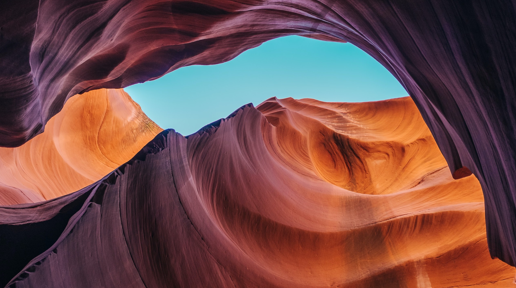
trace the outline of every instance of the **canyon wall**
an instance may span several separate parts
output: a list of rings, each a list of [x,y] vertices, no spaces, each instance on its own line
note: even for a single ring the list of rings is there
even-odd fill
[[[37,202],[51,199],[74,192],[97,181],[130,159],[162,130],[142,112],[140,106],[136,103],[121,89],[102,89],[89,92],[69,100],[61,112],[50,120],[46,125],[46,131],[17,148],[0,148],[0,205],[8,205]]]
[[[299,100],[271,98],[255,108],[251,105],[243,106],[227,118],[217,121],[186,137],[171,130],[161,132],[130,160],[96,182],[74,193],[42,203],[0,207],[0,286],[13,287],[380,287],[507,287],[513,280],[514,268],[497,259],[491,259],[487,244],[483,198],[479,182],[472,174],[454,181],[447,164],[412,100],[408,97],[378,102],[362,103],[326,103],[308,99]],[[93,170],[100,167],[96,159],[93,163],[77,162]],[[63,122],[74,114],[65,113]]]
[[[154,79],[182,66],[197,64],[213,64],[229,60],[243,51],[273,38],[288,35],[298,35],[334,41],[347,41],[358,46],[380,62],[395,76],[410,94],[431,130],[455,177],[460,178],[472,171],[481,183],[485,197],[487,233],[491,255],[513,265],[516,258],[516,184],[515,122],[516,60],[513,48],[516,43],[516,2],[509,0],[494,1],[480,0],[467,2],[426,0],[405,1],[351,0],[336,1],[290,0],[268,1],[252,0],[182,1],[76,0],[22,0],[0,2],[0,145],[8,147],[21,145],[42,131],[47,121],[60,110],[71,96],[100,88],[118,88]]]

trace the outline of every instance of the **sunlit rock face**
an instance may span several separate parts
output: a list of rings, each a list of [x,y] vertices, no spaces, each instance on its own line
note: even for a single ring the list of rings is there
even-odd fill
[[[367,103],[325,103],[310,99],[300,100],[271,98],[255,108],[250,105],[240,108],[227,118],[213,123],[186,138],[170,129],[160,133],[131,160],[88,187],[63,197],[38,204],[0,208],[0,278],[0,286],[17,287],[386,287],[507,287],[512,281],[514,268],[489,256],[485,229],[483,197],[479,183],[473,175],[455,181],[431,134],[410,98]],[[95,167],[100,164],[79,161],[78,165]]]
[[[142,112],[140,106],[136,103],[121,89],[102,89],[86,93],[67,102],[63,110],[46,124],[46,131],[18,148],[0,148],[0,205],[7,205],[36,202],[50,199],[74,192],[97,181],[130,159],[162,130]]]
[[[16,147],[41,132],[46,122],[57,113],[72,95],[99,88],[118,88],[153,79],[182,66],[196,64],[211,64],[226,61],[243,51],[275,37],[296,34],[320,39],[351,42],[370,54],[392,72],[413,98],[435,138],[454,175],[460,177],[470,174],[455,171],[472,171],[478,178],[485,194],[487,229],[491,254],[513,265],[516,258],[516,161],[515,105],[514,96],[516,89],[516,56],[513,52],[516,41],[516,5],[510,0],[445,1],[425,0],[406,1],[350,0],[337,1],[329,0],[232,1],[228,0],[207,1],[49,0],[2,1],[0,6],[0,145]]]

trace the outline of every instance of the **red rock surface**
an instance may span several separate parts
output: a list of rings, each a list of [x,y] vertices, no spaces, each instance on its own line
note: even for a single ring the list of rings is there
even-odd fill
[[[163,131],[131,160],[97,182],[72,194],[42,203],[0,208],[0,264],[0,285],[9,282],[8,287],[357,287],[507,287],[513,280],[514,268],[489,256],[485,230],[483,197],[479,183],[473,175],[455,181],[431,134],[410,98],[367,103],[325,103],[308,99],[300,100],[272,98],[255,108],[246,105],[227,118],[211,124],[186,138],[170,130]]]
[[[442,1],[432,0],[399,1],[391,0],[322,0],[241,1],[223,0],[210,1],[50,0],[21,0],[0,2],[0,146],[18,146],[41,132],[46,122],[61,109],[66,100],[73,95],[100,88],[118,88],[153,79],[185,65],[219,63],[230,59],[243,51],[275,37],[294,34],[317,38],[351,42],[370,54],[392,72],[413,98],[434,136],[454,175],[461,177],[462,173],[454,173],[460,169],[468,169],[477,176],[482,186],[486,201],[487,232],[491,254],[514,266],[516,256],[516,152],[516,128],[514,95],[516,90],[516,57],[513,51],[516,44],[516,4],[511,0]]]
[[[103,89],[89,92],[69,100],[62,111],[47,123],[45,133],[39,135],[20,147],[16,148],[0,148],[0,205],[9,205],[42,201],[68,194],[94,183],[130,159],[162,130],[142,112],[140,106],[136,103],[121,89]]]

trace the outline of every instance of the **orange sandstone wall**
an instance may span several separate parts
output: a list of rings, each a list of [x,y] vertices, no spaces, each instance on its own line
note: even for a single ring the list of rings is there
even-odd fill
[[[276,37],[296,35],[353,43],[376,59],[397,78],[412,97],[433,134],[456,179],[473,171],[483,188],[486,208],[486,227],[491,255],[515,266],[516,261],[516,136],[515,102],[516,86],[516,6],[514,0],[437,1],[433,0],[277,0],[178,0],[19,0],[0,2],[0,146],[13,147],[21,145],[41,132],[46,122],[63,108],[64,103],[74,95],[101,88],[120,88],[158,78],[183,66],[213,64],[228,61],[244,51]]]
[[[131,158],[162,129],[153,122],[142,112],[140,107],[121,89],[103,89],[93,91],[71,98],[66,104],[62,112],[55,116],[46,124],[46,131],[18,148],[0,148],[0,205],[7,205],[47,200],[71,193],[95,182]]]
[[[11,161],[9,178],[2,172],[2,182],[26,193],[19,203],[57,197],[83,186],[89,186],[61,198],[33,205],[0,208],[0,233],[7,236],[0,243],[0,286],[14,284],[18,287],[377,287],[506,287],[513,282],[514,268],[490,256],[487,244],[483,197],[479,181],[471,174],[456,181],[411,98],[364,103],[326,103],[309,99],[269,99],[256,108],[248,105],[186,137],[169,130],[162,132],[145,146],[145,141],[161,130],[143,114],[137,105],[122,90],[102,90],[71,98],[63,112],[50,121],[46,132],[19,148],[2,150],[2,161]],[[52,222],[52,230],[44,225]],[[129,162],[120,164],[135,155]]]

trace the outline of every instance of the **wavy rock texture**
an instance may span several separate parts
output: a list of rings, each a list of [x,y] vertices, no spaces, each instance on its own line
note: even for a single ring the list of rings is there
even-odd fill
[[[130,159],[162,130],[142,112],[140,106],[136,103],[122,89],[102,89],[86,93],[67,102],[63,110],[46,124],[46,132],[37,136],[19,148],[0,148],[0,205],[8,205],[35,202],[51,199],[76,191],[97,181]]]
[[[431,134],[410,98],[367,103],[325,103],[313,100],[272,99],[255,108],[249,105],[185,138],[171,130],[163,131],[131,160],[97,182],[75,193],[43,203],[0,208],[0,272],[0,284],[10,287],[370,287],[507,287],[512,281],[514,268],[489,256],[485,229],[483,199],[479,183],[473,175],[455,181]]]
[[[413,98],[433,134],[455,177],[461,177],[471,171],[477,176],[485,192],[487,232],[491,254],[512,265],[516,256],[516,179],[515,126],[516,56],[513,52],[516,41],[516,3],[512,0],[441,1],[431,0],[396,1],[392,0],[288,0],[268,1],[196,0],[174,1],[152,0],[139,1],[121,0],[22,0],[0,2],[0,144],[4,146],[20,145],[42,131],[45,122],[58,112],[70,96],[99,88],[118,88],[156,78],[182,66],[196,64],[211,64],[226,61],[243,51],[275,37],[294,34],[317,38],[351,42],[364,50],[385,66],[402,84]]]

